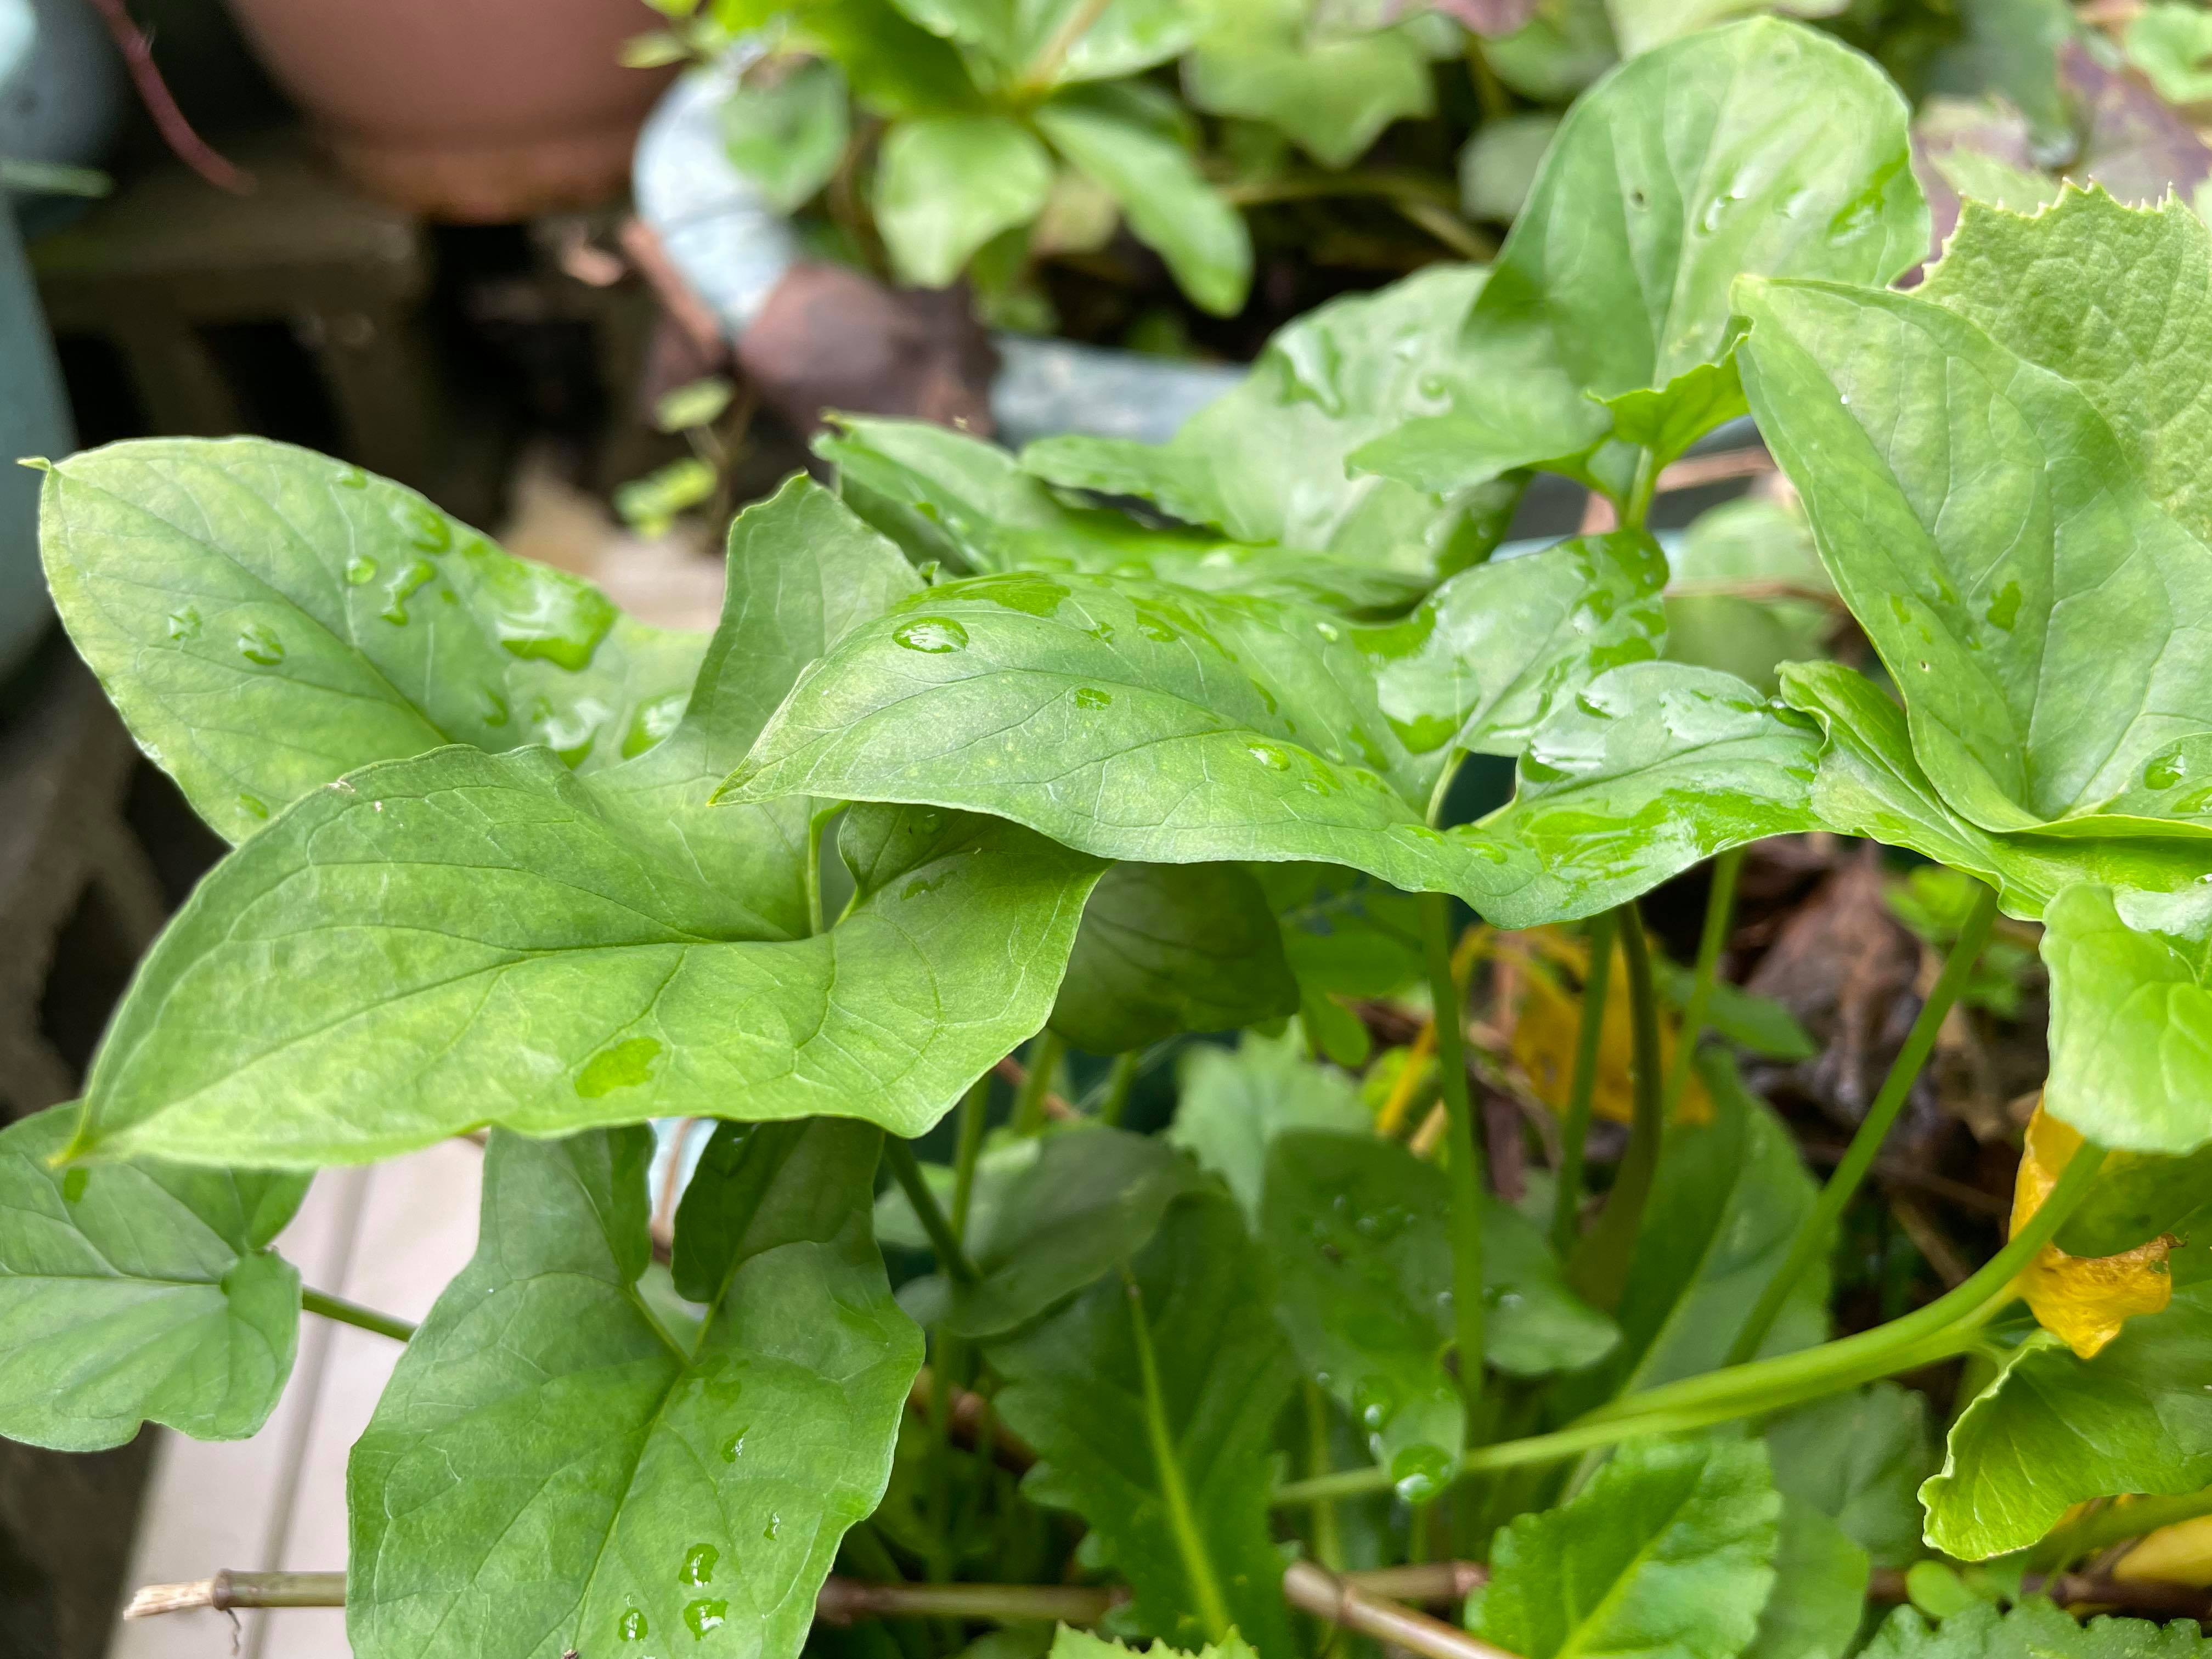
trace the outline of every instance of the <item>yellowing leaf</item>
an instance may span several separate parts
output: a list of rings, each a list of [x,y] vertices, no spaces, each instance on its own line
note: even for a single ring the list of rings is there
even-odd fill
[[[1547,973],[1533,968],[1524,971],[1510,1042],[1511,1057],[1527,1076],[1537,1097],[1556,1111],[1565,1111],[1571,1089],[1583,1000]],[[1624,974],[1614,965],[1606,999],[1601,1036],[1598,1073],[1592,1097],[1593,1115],[1624,1124],[1633,1121],[1632,1024]],[[1587,978],[1589,962],[1587,947],[1553,929],[1539,927],[1510,937],[1524,944],[1523,956],[1560,964]],[[1712,1103],[1704,1082],[1692,1072],[1676,1111],[1676,1121],[1699,1124],[1712,1121]],[[1663,1008],[1659,1015],[1662,1076],[1671,1067],[1679,1034],[1677,1021]]]
[[[2111,1571],[2116,1579],[2176,1583],[2202,1588],[2212,1587],[2212,1514],[2173,1523],[2146,1534]]]
[[[2093,1358],[2117,1336],[2130,1316],[2163,1310],[2172,1292],[2166,1258],[2172,1241],[2163,1236],[2116,1255],[2076,1258],[2049,1244],[2021,1275],[2020,1289],[2042,1326],[2061,1338],[2083,1359]],[[2018,1171],[2011,1224],[2014,1231],[2035,1213],[2084,1139],[2077,1130],[2045,1113],[2039,1103],[2028,1127]]]

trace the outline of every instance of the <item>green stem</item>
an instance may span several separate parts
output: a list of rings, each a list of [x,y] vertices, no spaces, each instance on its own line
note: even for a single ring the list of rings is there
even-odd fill
[[[404,1342],[410,1340],[417,1328],[413,1323],[304,1286],[301,1291],[301,1306],[304,1311]]]
[[[1166,1413],[1164,1397],[1140,1288],[1127,1267],[1122,1268],[1143,1390],[1146,1427],[1160,1483],[1164,1506],[1204,1635],[1211,1644],[1225,1638],[1231,1623],[1227,1606],[1193,1507]]]
[[[1124,1115],[1135,1082],[1141,1068],[1142,1057],[1140,1051],[1132,1050],[1117,1056],[1113,1062],[1106,1092],[1097,1112],[1098,1121],[1108,1126],[1117,1126]]]
[[[2028,1565],[2035,1571],[2056,1572],[2121,1543],[2177,1523],[2212,1514],[2212,1486],[2181,1495],[2146,1497],[2124,1504],[2112,1504],[2051,1531],[2033,1550]]]
[[[1599,1066],[1604,1018],[1608,997],[1617,921],[1616,914],[1609,909],[1591,920],[1587,938],[1590,967],[1584,981],[1574,1073],[1562,1132],[1562,1156],[1557,1176],[1552,1230],[1555,1250],[1564,1258],[1570,1254],[1575,1242],[1585,1178],[1586,1144]]]
[[[1014,1103],[1012,1121],[1012,1132],[1020,1136],[1034,1136],[1042,1130],[1045,1121],[1044,1101],[1064,1050],[1063,1042],[1056,1033],[1047,1028],[1032,1041],[1025,1057],[1027,1072]]]
[[[1477,1448],[1462,1458],[1462,1473],[1476,1473],[1563,1459],[1630,1438],[1693,1430],[1740,1417],[1771,1412],[1948,1358],[1972,1346],[1987,1319],[2015,1298],[2014,1280],[2087,1195],[2105,1157],[2104,1149],[2086,1145],[2069,1163],[2045,1203],[1992,1259],[1961,1285],[1920,1310],[1874,1329],[1797,1352],[1728,1368],[1624,1397],[1556,1432]],[[1392,1485],[1387,1470],[1366,1467],[1285,1486],[1273,1495],[1278,1504],[1305,1504],[1386,1491]]]
[[[825,931],[821,870],[821,862],[824,835],[833,813],[818,813],[809,821],[807,853],[805,863],[805,882],[811,935],[818,935]]]
[[[1747,847],[1737,847],[1721,853],[1713,862],[1708,901],[1689,997],[1683,1011],[1677,1046],[1662,1098],[1664,1119],[1670,1121],[1686,1089],[1698,1041],[1702,1038],[1716,982],[1718,960],[1733,923],[1738,879]]]
[[[1308,1437],[1310,1478],[1325,1478],[1333,1468],[1326,1396],[1316,1384],[1306,1380],[1301,1385]],[[1310,1523],[1315,1558],[1330,1572],[1341,1572],[1344,1568],[1344,1551],[1335,1510],[1328,1501],[1320,1499],[1312,1505]]]
[[[987,1125],[991,1074],[987,1071],[963,1096],[958,1112],[954,1169],[954,1189],[949,1222],[951,1232],[964,1249],[976,1173]]]
[[[884,1138],[884,1152],[896,1180],[908,1197],[930,1240],[945,1272],[957,1283],[974,1284],[979,1277],[942,1208],[928,1187],[909,1143],[902,1137],[888,1133]]]
[[[1727,1364],[1741,1364],[1759,1350],[1797,1283],[1828,1244],[1833,1230],[1874,1164],[1935,1042],[1942,1025],[1971,975],[1994,921],[1997,902],[1996,890],[1983,886],[1937,980],[1864,1119],[1793,1239],[1783,1265],[1765,1286],[1729,1351]]]
[[[1646,527],[1656,489],[1659,470],[1656,451],[1647,448],[1640,451],[1627,500],[1621,505],[1621,528],[1632,531],[1644,531]]]
[[[1633,1112],[1630,1139],[1599,1219],[1577,1249],[1570,1265],[1570,1279],[1580,1293],[1595,1305],[1608,1312],[1618,1306],[1625,1291],[1644,1215],[1655,1180],[1666,1125],[1662,1108],[1656,1001],[1648,941],[1634,902],[1619,907],[1619,931],[1629,994],[1633,1044]]]
[[[1483,1165],[1475,1132],[1466,1057],[1460,992],[1451,970],[1450,896],[1431,893],[1420,896],[1422,933],[1431,996],[1437,1069],[1446,1112],[1453,1275],[1453,1320],[1461,1383],[1472,1417],[1481,1395],[1484,1375],[1484,1271],[1482,1226]]]

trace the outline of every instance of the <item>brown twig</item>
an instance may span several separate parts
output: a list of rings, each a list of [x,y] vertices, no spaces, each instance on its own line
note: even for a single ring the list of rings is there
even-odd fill
[[[659,303],[708,363],[721,363],[727,360],[730,349],[718,319],[672,264],[655,233],[641,221],[633,217],[623,222],[617,237],[625,256],[653,290]]]
[[[1058,1093],[1048,1091],[1043,1097],[1042,1108],[1047,1115],[1057,1120],[1069,1121],[1080,1120],[1084,1115]],[[1017,1059],[1010,1054],[999,1061],[994,1068],[997,1075],[1018,1091],[1025,1085],[1028,1077],[1027,1068]]]
[[[136,90],[167,146],[177,157],[210,184],[234,194],[252,194],[257,183],[200,138],[173,99],[152,57],[150,34],[140,29],[130,16],[123,0],[92,0],[122,54]]]
[[[2212,1622],[2212,1589],[2163,1581],[2121,1579],[2097,1574],[2069,1573],[2050,1576],[2030,1573],[2021,1581],[2023,1595],[2043,1595],[2063,1607],[2087,1606],[2161,1618],[2191,1618],[2201,1623]],[[1879,1568],[1870,1576],[1869,1599],[1881,1602],[1901,1602],[1909,1599],[1903,1571]]]
[[[982,1395],[957,1388],[951,1395],[950,1428],[955,1441],[971,1449],[976,1444],[989,1411],[989,1403]],[[1000,1421],[991,1425],[990,1448],[994,1461],[1012,1473],[1020,1475],[1036,1463],[1036,1453]],[[927,1420],[933,1416],[935,1407],[933,1372],[926,1366],[920,1370],[909,1392],[908,1405]]]
[[[1310,1562],[1300,1560],[1285,1570],[1283,1586],[1285,1599],[1299,1609],[1353,1632],[1431,1659],[1515,1659],[1511,1654],[1403,1603],[1370,1592],[1347,1577],[1339,1577]]]
[[[1455,1604],[1487,1579],[1485,1569],[1471,1562],[1452,1561],[1334,1576],[1309,1563],[1295,1563],[1284,1575],[1285,1598],[1309,1613],[1436,1659],[1513,1659],[1510,1656],[1390,1598]],[[1052,1622],[1094,1625],[1130,1595],[1121,1586],[880,1583],[834,1576],[825,1580],[817,1601],[817,1619],[840,1626],[864,1619],[928,1618],[1006,1623]],[[223,1570],[205,1579],[144,1586],[135,1593],[122,1616],[131,1620],[187,1610],[343,1607],[345,1572],[255,1572]]]
[[[1878,1159],[1872,1172],[1887,1184],[1919,1190],[1984,1215],[2002,1216],[2009,1212],[2009,1201],[1982,1189],[1923,1170],[1896,1159]],[[1804,1142],[1801,1150],[1808,1160],[1828,1166],[1839,1163],[1847,1148],[1823,1143]]]
[[[1905,1195],[1892,1193],[1888,1202],[1893,1218],[1948,1290],[1957,1287],[1970,1276],[1972,1269],[1956,1247],[1929,1216]]]
[[[129,1620],[199,1607],[226,1611],[236,1608],[339,1607],[344,1603],[345,1574],[342,1571],[292,1572],[254,1572],[222,1570],[203,1580],[144,1586],[136,1592],[121,1616]]]
[[[1664,468],[1656,483],[1655,494],[1663,495],[1744,477],[1754,477],[1774,472],[1777,469],[1770,453],[1763,447],[1750,447],[1681,459]]]

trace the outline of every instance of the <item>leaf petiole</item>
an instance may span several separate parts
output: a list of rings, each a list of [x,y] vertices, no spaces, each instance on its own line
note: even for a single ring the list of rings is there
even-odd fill
[[[410,1340],[418,1328],[411,1322],[305,1286],[301,1291],[301,1310],[403,1342]]]
[[[1757,1352],[1796,1285],[1822,1249],[1872,1166],[1934,1044],[1941,1027],[1977,963],[1996,916],[1998,897],[1996,889],[1979,885],[1972,908],[1944,965],[1869,1111],[1794,1238],[1784,1263],[1764,1289],[1728,1352],[1728,1364],[1741,1364]]]
[[[971,1285],[980,1277],[922,1174],[910,1144],[901,1136],[884,1136],[884,1154],[894,1176],[915,1212],[946,1274],[958,1284]]]
[[[1586,1146],[1600,1055],[1604,1018],[1609,991],[1617,926],[1617,913],[1608,909],[1591,920],[1588,937],[1589,969],[1584,981],[1574,1072],[1562,1133],[1562,1154],[1557,1176],[1552,1229],[1554,1249],[1564,1258],[1574,1245],[1585,1179]]]
[[[1656,1178],[1665,1127],[1662,1106],[1656,1002],[1648,941],[1638,911],[1632,902],[1616,912],[1629,993],[1633,1044],[1633,1118],[1628,1146],[1599,1219],[1575,1252],[1570,1265],[1570,1279],[1592,1304],[1608,1311],[1618,1306],[1626,1284],[1645,1208]]]
[[[1459,1358],[1460,1382],[1472,1416],[1482,1391],[1484,1374],[1484,1250],[1482,1230],[1483,1160],[1474,1127],[1459,987],[1453,971],[1450,927],[1450,896],[1443,894],[1423,894],[1420,903],[1424,948],[1433,1006],[1432,1018],[1440,1084],[1447,1115],[1455,1346]]]
[[[1683,1011],[1675,1054],[1668,1074],[1662,1102],[1664,1115],[1670,1121],[1685,1091],[1715,988],[1718,960],[1733,922],[1738,878],[1748,847],[1737,847],[1721,853],[1713,862],[1709,896],[1690,994]]]
[[[1221,1586],[1198,1522],[1167,1416],[1167,1409],[1141,1290],[1126,1265],[1121,1270],[1140,1375],[1146,1433],[1155,1462],[1170,1528],[1189,1583],[1194,1607],[1209,1643],[1219,1643],[1228,1635],[1231,1622]]]

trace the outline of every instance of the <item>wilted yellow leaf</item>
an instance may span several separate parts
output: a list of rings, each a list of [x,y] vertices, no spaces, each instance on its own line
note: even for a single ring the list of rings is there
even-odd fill
[[[2117,1579],[2160,1582],[2212,1589],[2212,1516],[2203,1516],[2161,1528],[2142,1537],[2113,1568],[2111,1575]]]
[[[2162,1310],[2170,1301],[2172,1287],[2167,1260],[2172,1241],[2162,1237],[2113,1256],[2083,1258],[2047,1244],[2020,1277],[2020,1288],[2041,1326],[2065,1341],[2081,1358],[2091,1358],[2118,1334],[2129,1317]],[[2011,1225],[2016,1231],[2040,1206],[2084,1139],[2076,1130],[2046,1114],[2039,1103],[2029,1123],[2017,1175]]]
[[[1510,1054],[1540,1099],[1556,1111],[1565,1112],[1571,1089],[1581,1019],[1582,997],[1565,988],[1552,975],[1532,964],[1521,975],[1521,989],[1510,1042]],[[1615,952],[1600,1036],[1599,1066],[1591,1099],[1594,1116],[1623,1123],[1633,1121],[1632,1023],[1624,974]],[[1587,947],[1544,927],[1511,937],[1524,942],[1524,955],[1588,973]],[[1712,1121],[1712,1102],[1700,1078],[1692,1072],[1674,1115],[1677,1122],[1704,1123]],[[1662,1077],[1671,1068],[1679,1036],[1678,1021],[1664,1008],[1659,1012]]]

